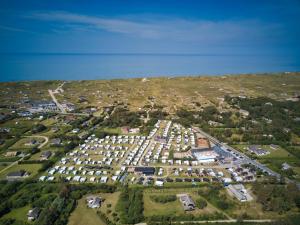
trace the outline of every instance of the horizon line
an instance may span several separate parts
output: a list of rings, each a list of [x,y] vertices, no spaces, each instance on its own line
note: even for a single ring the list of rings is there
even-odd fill
[[[219,53],[221,54],[215,53],[162,53],[156,52],[152,53],[142,52],[133,52],[129,53],[121,52],[114,52],[110,53],[102,52],[0,52],[0,55],[114,55],[127,56],[131,55],[160,56],[256,56],[260,55],[261,56],[265,56],[272,55],[272,53],[267,53],[247,54],[242,54],[244,53],[237,54],[233,54],[223,53],[225,54]]]

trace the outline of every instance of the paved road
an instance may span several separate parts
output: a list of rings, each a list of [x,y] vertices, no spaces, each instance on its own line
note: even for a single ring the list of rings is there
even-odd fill
[[[260,163],[254,160],[253,160],[244,154],[237,150],[221,142],[215,138],[211,136],[197,127],[193,127],[194,130],[207,138],[213,143],[220,147],[224,147],[227,149],[231,150],[231,152],[233,152],[243,157],[243,158],[242,162],[254,165],[255,166],[263,171],[268,173],[269,175],[274,176],[278,179],[280,179],[281,175],[273,171],[267,167]]]
[[[53,101],[54,103],[55,101],[55,103],[62,113],[66,113],[66,111],[62,105],[58,102],[55,96],[53,91],[49,89],[48,91]]]
[[[202,221],[181,221],[175,222],[177,221],[172,222],[172,224],[177,224],[194,223],[234,223],[239,221],[236,219],[230,219],[228,220],[218,220]],[[243,222],[254,223],[269,223],[274,222],[274,220],[268,219],[260,219],[262,220],[256,219],[258,220],[243,220]]]

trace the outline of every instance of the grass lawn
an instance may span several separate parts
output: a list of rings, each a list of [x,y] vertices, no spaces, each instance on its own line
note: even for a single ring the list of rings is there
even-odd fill
[[[11,164],[11,162],[0,162],[0,171]]]
[[[68,225],[105,225],[105,224],[99,217],[96,212],[101,209],[102,209],[103,206],[100,207],[100,209],[91,209],[86,206],[85,198],[86,196],[84,197],[78,201],[78,204],[76,208],[71,214],[69,218],[69,222]],[[102,197],[102,193],[98,195]],[[104,201],[104,205],[106,204]]]
[[[178,194],[185,193],[189,194],[194,201],[195,201],[200,198],[202,198],[198,195],[197,190],[199,189],[190,188],[186,188],[178,189],[180,188],[176,189],[146,189],[144,192],[144,213],[145,217],[156,215],[180,215],[188,213],[191,214],[196,215],[211,214],[218,211],[215,207],[213,207],[209,202],[207,207],[203,209],[200,209],[196,208],[196,210],[189,212],[185,212],[178,198],[177,197],[176,201],[165,203],[164,204],[155,202],[151,200],[150,196],[154,195],[158,196],[174,194],[174,195]]]
[[[26,222],[28,222],[27,215],[28,211],[32,208],[30,207],[32,206],[29,205],[19,208],[14,209],[10,212],[9,213],[4,215],[3,218],[10,218],[23,221]]]
[[[112,213],[115,212],[115,208],[118,200],[119,198],[120,192],[117,192],[113,193],[102,193],[98,195],[102,197],[101,198],[105,199],[105,200],[102,205],[100,209],[100,211],[106,214],[111,221],[113,221]],[[107,214],[107,210],[111,210],[111,213]],[[110,205],[112,206],[108,207],[110,203]]]
[[[122,128],[104,128],[100,130],[104,130],[102,131],[115,134],[122,134],[121,129]]]
[[[39,169],[41,168],[41,164],[17,164],[13,166],[6,170],[1,173],[0,174],[0,179],[5,179],[7,174],[11,172],[22,170],[24,170],[30,173],[30,176],[28,177],[31,177],[37,174]]]
[[[48,127],[49,126],[50,126],[56,123],[57,121],[53,118],[49,118],[44,120],[40,123]]]
[[[42,148],[41,151],[36,153],[32,155],[31,156],[29,160],[38,160],[42,159],[40,157],[42,153],[42,152],[47,151],[51,151],[52,153],[52,154],[50,158],[54,156],[57,151],[63,150],[63,147],[59,148],[60,147],[48,147],[46,146]]]
[[[45,141],[43,138],[31,137],[25,137],[27,138],[23,138],[18,141],[8,149],[11,150],[17,150],[28,149],[32,149],[34,147],[39,145]],[[36,140],[37,142],[36,144],[32,145],[26,145],[32,140]]]
[[[32,120],[17,119],[13,119],[8,121],[3,124],[0,125],[0,127],[3,127],[10,128],[10,134],[13,135],[21,135],[28,130],[29,130],[33,127],[33,123],[34,124]]]

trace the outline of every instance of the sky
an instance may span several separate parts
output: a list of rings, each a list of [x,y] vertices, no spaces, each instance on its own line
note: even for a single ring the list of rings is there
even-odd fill
[[[217,0],[204,1],[180,0],[112,0],[108,1],[50,0],[28,0],[24,1],[8,0],[0,0],[0,53],[78,53],[82,54],[89,53],[106,53],[178,54],[229,55],[277,55],[291,57],[295,62],[300,55],[300,0],[247,1]]]

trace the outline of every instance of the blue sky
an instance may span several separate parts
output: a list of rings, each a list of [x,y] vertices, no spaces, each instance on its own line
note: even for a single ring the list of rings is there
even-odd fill
[[[46,1],[28,0],[24,1],[6,0],[0,0],[0,53],[29,53],[33,52],[40,53],[169,53],[184,54],[265,55],[277,55],[290,57],[295,62],[300,55],[300,48],[299,44],[300,36],[300,1],[292,0],[281,1],[277,0],[267,1],[238,1],[228,0],[224,1],[160,0],[134,0],[86,1],[56,0]]]

